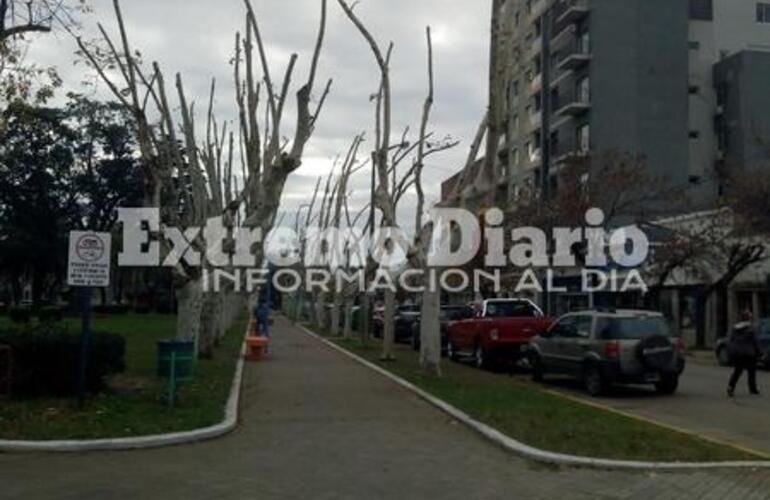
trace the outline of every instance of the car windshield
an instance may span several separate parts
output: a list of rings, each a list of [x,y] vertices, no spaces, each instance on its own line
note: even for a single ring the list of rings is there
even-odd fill
[[[634,340],[643,339],[654,336],[663,336],[668,337],[672,335],[666,320],[662,317],[641,317],[614,318],[610,318],[603,320],[603,324],[600,328],[602,339]]]
[[[540,312],[531,303],[520,301],[509,301],[505,302],[491,302],[487,304],[486,313],[487,317],[507,318],[514,317],[537,317],[541,316]]]

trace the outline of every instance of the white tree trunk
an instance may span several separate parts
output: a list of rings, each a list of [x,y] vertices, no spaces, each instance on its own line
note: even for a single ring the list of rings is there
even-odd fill
[[[326,294],[324,292],[320,292],[316,294],[314,303],[315,321],[316,325],[319,330],[324,331],[327,326],[326,322],[325,299]]]
[[[220,295],[207,294],[202,300],[201,317],[201,322],[198,346],[198,356],[209,359],[213,357],[215,345],[219,336],[219,329],[221,325],[221,320],[220,318],[221,312],[219,308]]]
[[[201,281],[197,279],[195,280],[190,280],[180,287],[176,289],[176,296],[178,305],[177,328],[177,332],[176,339],[182,341],[192,341],[196,343],[196,350],[198,344],[201,325],[201,316],[203,297],[201,285]]]
[[[346,297],[344,309],[344,321],[343,338],[347,340],[352,338],[352,317],[353,301],[352,297]]]
[[[440,365],[441,359],[441,343],[440,320],[440,295],[438,291],[427,285],[422,295],[422,302],[420,326],[420,363],[421,367],[426,374],[433,376],[441,376],[441,371]]]
[[[395,336],[394,326],[395,304],[395,292],[389,289],[385,291],[385,296],[383,330],[383,346],[381,359],[385,361],[395,360],[394,352]]]
[[[340,313],[342,304],[341,303],[341,298],[340,293],[334,293],[333,296],[332,308],[330,316],[330,334],[333,338],[339,336],[340,332]]]

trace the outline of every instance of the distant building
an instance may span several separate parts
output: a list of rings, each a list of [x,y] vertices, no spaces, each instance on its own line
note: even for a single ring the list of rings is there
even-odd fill
[[[651,175],[666,178],[670,185],[686,189],[695,208],[710,208],[723,189],[723,169],[757,168],[763,163],[758,138],[770,138],[770,92],[766,92],[770,74],[770,2],[719,0],[503,0],[500,42],[493,49],[501,62],[492,82],[506,94],[498,126],[506,132],[500,145],[498,169],[494,180],[484,181],[473,175],[465,176],[465,183],[474,182],[474,196],[500,205],[515,199],[522,189],[533,189],[546,193],[558,189],[558,172],[568,159],[591,153],[617,152],[644,156]]]

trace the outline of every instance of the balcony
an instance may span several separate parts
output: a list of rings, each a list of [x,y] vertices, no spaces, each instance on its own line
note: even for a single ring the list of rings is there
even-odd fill
[[[550,42],[550,46],[552,50],[556,50],[567,42],[575,39],[578,32],[576,24],[569,24],[559,31],[556,35],[552,37]]]
[[[528,158],[530,165],[539,165],[542,161],[542,150],[538,148],[533,150],[528,153]]]
[[[574,162],[589,156],[589,151],[582,150],[574,144],[560,144],[553,148],[551,152],[554,164],[559,165]]]
[[[541,36],[535,36],[531,44],[530,49],[530,54],[532,58],[538,57],[542,52],[543,45]]]
[[[533,76],[530,81],[530,91],[533,95],[538,93],[541,91],[543,84],[543,79],[542,72],[538,74]]]
[[[556,68],[561,71],[574,70],[581,68],[590,62],[592,58],[590,51],[590,47],[585,46],[576,41],[568,47],[562,52],[562,57],[556,65]]]
[[[555,114],[559,116],[577,116],[589,111],[591,108],[590,96],[586,95],[581,95],[575,92],[570,95],[561,95],[558,102],[554,103]]]
[[[559,86],[564,83],[571,81],[575,76],[575,72],[571,70],[567,70],[559,73],[552,79],[549,86],[553,89]]]
[[[556,24],[560,26],[579,22],[585,18],[589,14],[590,10],[588,4],[588,0],[566,0],[561,2],[555,12],[555,16]]]
[[[543,121],[543,116],[542,112],[539,111],[530,113],[529,118],[529,131],[535,131],[540,129],[542,125]]]

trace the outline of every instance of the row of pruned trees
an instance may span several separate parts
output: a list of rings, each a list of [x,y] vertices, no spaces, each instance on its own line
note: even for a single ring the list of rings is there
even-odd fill
[[[203,256],[200,263],[182,257],[172,268],[178,304],[177,338],[197,341],[201,354],[207,355],[240,310],[237,295],[232,290],[217,294],[203,294],[202,270],[222,264],[212,261],[206,253],[200,231],[208,219],[221,218],[231,240],[237,223],[255,236],[268,234],[275,223],[284,187],[289,176],[300,167],[306,145],[312,136],[331,85],[327,83],[319,99],[313,100],[320,58],[326,31],[327,1],[321,1],[319,28],[307,79],[299,85],[295,93],[296,117],[292,139],[288,141],[284,124],[298,55],[292,55],[282,81],[277,84],[273,79],[257,15],[249,1],[245,2],[245,31],[234,36],[234,79],[231,84],[235,90],[238,118],[232,122],[224,121],[214,113],[217,85],[213,80],[203,126],[199,124],[194,101],[187,96],[181,73],[176,75],[172,87],[158,63],[146,66],[131,42],[123,17],[119,0],[113,0],[118,30],[114,37],[100,24],[101,43],[88,43],[78,38],[80,51],[115,97],[132,116],[139,150],[144,190],[144,206],[160,209],[163,236],[158,235],[164,257],[177,245],[189,245]],[[257,267],[262,264],[264,257],[261,244],[251,249]],[[166,228],[181,228],[177,232]]]

